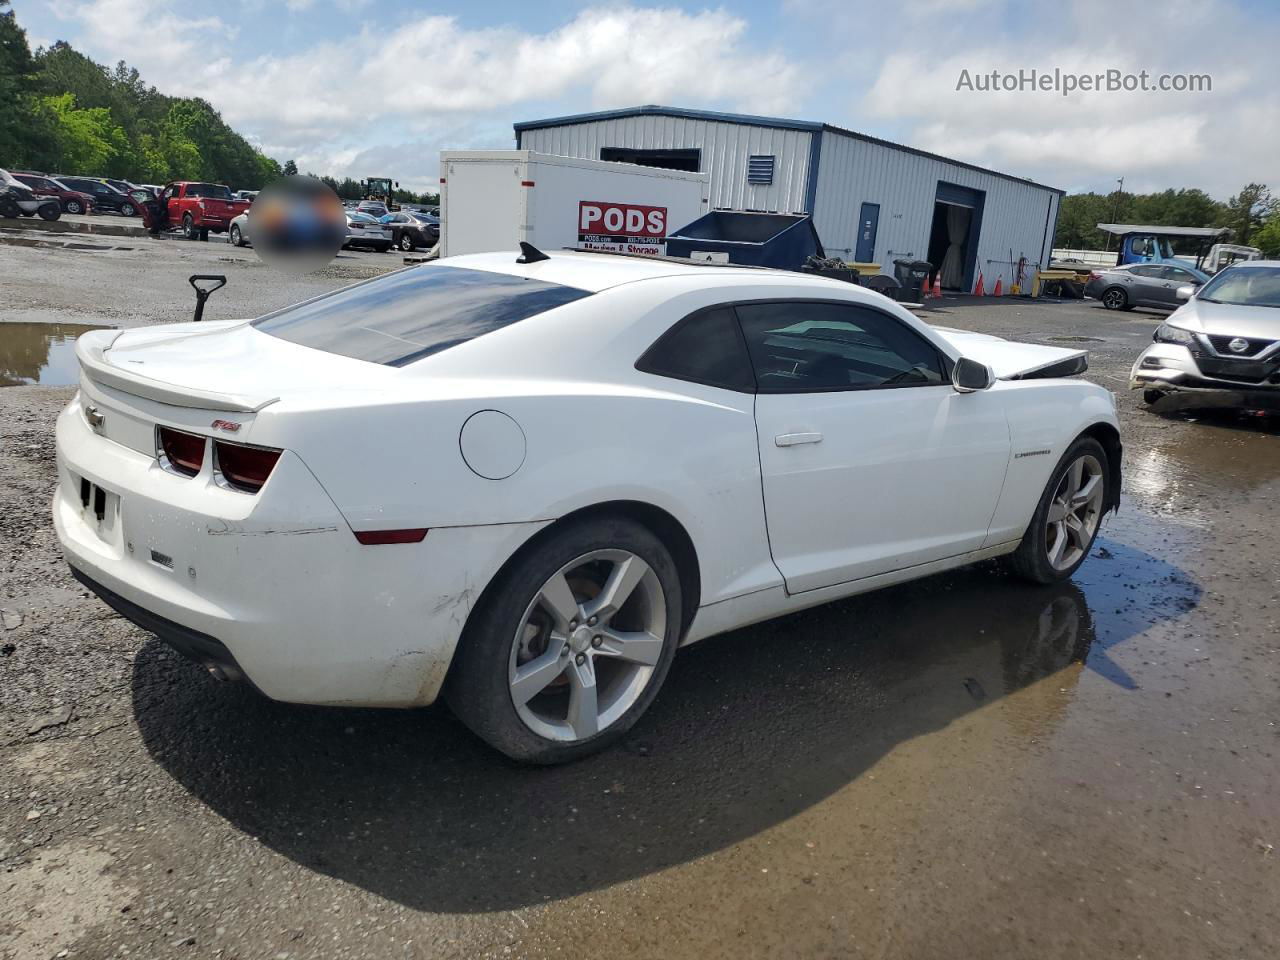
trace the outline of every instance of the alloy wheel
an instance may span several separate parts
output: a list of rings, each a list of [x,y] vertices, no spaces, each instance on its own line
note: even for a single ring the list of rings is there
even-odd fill
[[[1091,545],[1101,519],[1105,486],[1102,464],[1092,454],[1084,454],[1073,461],[1062,477],[1051,501],[1047,515],[1045,542],[1049,563],[1056,570],[1067,570],[1080,561]]]
[[[1121,291],[1112,289],[1106,292],[1103,297],[1103,305],[1109,309],[1119,309],[1124,306],[1126,299],[1125,294]]]
[[[657,574],[642,558],[624,549],[603,549],[586,554],[565,565],[545,582],[528,606],[512,641],[509,663],[510,694],[520,720],[536,735],[560,742],[578,742],[594,736],[622,717],[643,695],[662,656],[667,632],[666,597]]]

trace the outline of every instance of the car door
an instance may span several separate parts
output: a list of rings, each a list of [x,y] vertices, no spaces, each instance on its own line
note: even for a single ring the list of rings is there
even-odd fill
[[[1138,264],[1129,268],[1128,273],[1132,279],[1128,285],[1131,303],[1144,306],[1164,306],[1164,280],[1161,266],[1156,264]]]
[[[1009,427],[999,391],[958,394],[949,383],[949,363],[925,337],[897,318],[870,307],[826,301],[773,301],[736,307],[757,380],[756,416],[764,498],[771,551],[791,594],[816,589],[966,553],[982,546],[998,501],[1010,453]]]
[[[1165,281],[1164,293],[1166,305],[1174,309],[1182,304],[1177,296],[1177,289],[1188,284],[1194,287],[1200,286],[1201,280],[1187,269],[1166,263],[1162,268]]]

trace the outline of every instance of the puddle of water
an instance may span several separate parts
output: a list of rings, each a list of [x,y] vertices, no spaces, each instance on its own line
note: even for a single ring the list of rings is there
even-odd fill
[[[98,325],[18,322],[14,323],[0,323],[0,386],[30,385],[63,386],[77,384],[79,377],[79,369],[74,352],[74,341],[83,333],[104,328]]]

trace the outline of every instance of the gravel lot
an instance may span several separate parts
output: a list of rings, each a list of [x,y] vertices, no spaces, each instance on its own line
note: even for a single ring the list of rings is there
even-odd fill
[[[1254,417],[1176,418],[1147,411],[1125,388],[1126,369],[1160,318],[1154,313],[1109,314],[1093,304],[945,300],[927,314],[935,322],[1041,342],[1090,337],[1091,378],[1119,393],[1126,447],[1126,500],[1072,584],[1029,589],[983,566],[835,604],[699,644],[681,653],[660,699],[622,747],[563,769],[522,770],[481,746],[441,708],[414,712],[339,711],[276,705],[241,687],[221,686],[85,594],[67,573],[47,514],[54,478],[52,421],[72,390],[31,385],[0,391],[0,957],[734,957],[1045,957],[1258,958],[1280,952],[1280,701],[1277,697],[1280,597],[1274,518],[1280,491],[1280,421]],[[351,254],[317,277],[284,278],[227,245],[141,240],[122,251],[0,245],[0,350],[7,320],[136,325],[190,317],[189,273],[228,273],[206,317],[249,316],[400,264],[398,255]]]

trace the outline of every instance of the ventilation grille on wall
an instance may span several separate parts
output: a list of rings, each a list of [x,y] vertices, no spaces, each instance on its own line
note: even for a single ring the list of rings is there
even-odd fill
[[[767,185],[773,183],[775,163],[775,155],[754,155],[749,157],[748,165],[747,178],[749,184],[762,184]]]

